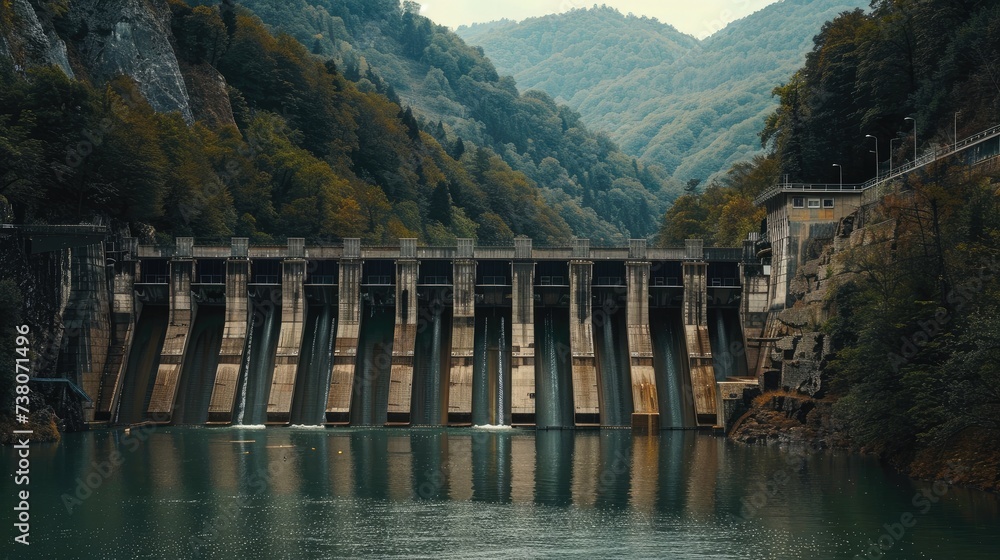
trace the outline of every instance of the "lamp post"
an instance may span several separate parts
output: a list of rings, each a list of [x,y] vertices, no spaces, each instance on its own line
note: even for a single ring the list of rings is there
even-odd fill
[[[954,147],[953,149],[957,150],[957,144],[958,140],[957,131],[957,118],[961,111],[956,111],[954,114],[954,123],[953,127],[954,135]]]
[[[893,147],[893,142],[901,140],[899,137],[890,139],[890,146],[889,169],[889,174],[892,175],[892,168],[894,152]]]
[[[840,164],[836,163],[832,165],[834,166],[832,167],[836,167],[839,169],[840,179],[840,190],[843,190],[843,176],[842,167]]]
[[[875,140],[875,158],[876,168],[875,179],[877,180],[879,176],[879,164],[878,145],[878,141],[876,137],[870,134],[865,137]]]
[[[916,166],[917,154],[917,124],[915,118],[911,117],[905,117],[904,120],[908,120],[913,122],[913,126],[914,130],[913,132],[914,144],[914,166]]]

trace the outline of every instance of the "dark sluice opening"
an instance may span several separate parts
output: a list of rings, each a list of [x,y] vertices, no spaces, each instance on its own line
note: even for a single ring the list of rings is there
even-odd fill
[[[202,425],[208,421],[208,410],[217,372],[225,322],[225,307],[214,305],[202,305],[198,307],[188,343],[188,349],[184,359],[182,373],[173,415],[173,423],[184,425]]]
[[[147,411],[159,364],[160,355],[163,347],[169,316],[169,308],[162,306],[145,305],[142,310],[137,322],[129,351],[123,386],[115,422],[121,424],[132,424],[144,421],[147,417]]]
[[[351,424],[357,426],[382,426],[387,422],[388,399],[390,380],[395,313],[394,307],[373,306],[365,302],[362,311],[362,318],[356,367],[356,376],[351,406]]]
[[[561,428],[571,428],[575,426],[572,381],[572,374],[570,365],[569,332],[569,310],[565,308],[551,308],[541,307],[536,309],[536,326],[535,333],[536,355],[536,429]]]
[[[237,402],[233,423],[237,425],[263,425],[266,420],[266,410],[274,368],[277,344],[280,331],[280,305],[271,299],[271,290],[280,290],[280,288],[263,288],[253,292],[251,296],[251,322],[247,338],[236,401]]]
[[[290,418],[291,425],[319,425],[324,423],[326,406],[332,371],[334,345],[337,322],[337,307],[333,302],[308,306],[305,328],[303,335],[303,346],[300,354]]]

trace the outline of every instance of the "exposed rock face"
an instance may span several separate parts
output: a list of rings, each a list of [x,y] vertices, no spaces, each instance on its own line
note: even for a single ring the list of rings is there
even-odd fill
[[[11,4],[12,25],[10,30],[0,34],[0,56],[9,58],[22,68],[41,65],[57,65],[70,77],[75,77],[68,58],[66,45],[51,29],[46,31],[34,10],[27,0],[13,0]]]
[[[228,91],[228,86],[223,76],[213,66],[206,64],[193,65],[181,63],[181,68],[190,96],[190,105],[195,119],[207,123],[209,127],[236,126]]]
[[[816,448],[849,448],[849,443],[842,435],[842,429],[833,413],[833,402],[828,400],[819,400],[787,394],[769,393],[756,398],[751,409],[734,428],[730,435],[733,440],[749,444],[765,444],[774,443],[792,445],[806,445]]]
[[[784,337],[777,342],[771,356],[772,367],[780,367],[780,384],[783,389],[812,397],[822,397],[824,392],[824,383],[823,371],[831,351],[829,339],[821,333],[809,332],[797,336]]]
[[[67,17],[74,39],[80,37],[76,46],[82,64],[87,68],[93,83],[101,83],[120,75],[129,76],[137,82],[144,96],[155,110],[166,113],[179,111],[186,121],[193,122],[193,116],[185,83],[171,41],[170,12],[165,0],[103,0],[99,2],[74,1]]]

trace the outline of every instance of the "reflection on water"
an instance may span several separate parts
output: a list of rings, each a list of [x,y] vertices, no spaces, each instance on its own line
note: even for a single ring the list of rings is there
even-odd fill
[[[332,557],[639,556],[677,558],[854,558],[909,511],[917,519],[881,558],[983,558],[1000,546],[1000,504],[995,496],[950,487],[925,509],[915,506],[914,495],[931,486],[888,475],[869,459],[831,453],[809,454],[734,445],[723,439],[689,432],[666,432],[658,436],[636,436],[626,429],[587,432],[453,429],[325,429],[160,428],[125,436],[120,430],[66,435],[62,443],[32,447],[32,542],[28,558],[65,558],[73,550],[86,557],[191,557],[197,552],[220,558]],[[4,447],[0,454],[11,465],[12,450]],[[10,508],[5,508],[3,522],[12,523]]]

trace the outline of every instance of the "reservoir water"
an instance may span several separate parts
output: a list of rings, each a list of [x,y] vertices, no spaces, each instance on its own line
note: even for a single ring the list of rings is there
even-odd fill
[[[328,558],[351,557],[432,558],[632,557],[686,559],[918,558],[937,559],[995,558],[1000,546],[1000,500],[994,495],[905,479],[884,471],[873,459],[841,453],[741,446],[709,435],[674,430],[655,436],[633,435],[629,430],[557,431],[451,429],[201,428],[167,427],[66,434],[60,443],[31,445],[31,547],[13,550],[17,558]],[[15,465],[14,450],[7,445],[0,449],[4,464]],[[11,507],[4,507],[0,518],[8,529],[13,524]]]

